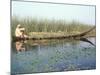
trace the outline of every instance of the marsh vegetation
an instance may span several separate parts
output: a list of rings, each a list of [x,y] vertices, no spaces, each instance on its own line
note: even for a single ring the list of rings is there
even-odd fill
[[[24,26],[26,29],[27,36],[28,35],[33,36],[34,34],[34,37],[38,37],[53,36],[58,36],[62,35],[75,34],[83,32],[93,27],[95,25],[84,24],[73,20],[72,22],[67,22],[64,20],[59,20],[51,19],[53,20],[45,19],[39,19],[32,17],[34,18],[28,17],[24,18],[20,18],[16,16],[13,16],[12,18],[11,31],[12,37],[14,35],[15,29],[18,24],[21,24],[23,28]],[[95,36],[95,28],[93,31],[88,34],[90,35]],[[50,33],[49,34],[49,35],[46,34]]]

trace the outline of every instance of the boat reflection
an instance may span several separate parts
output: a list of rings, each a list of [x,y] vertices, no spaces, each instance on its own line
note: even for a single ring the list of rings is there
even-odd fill
[[[55,45],[61,43],[65,44],[66,42],[70,42],[68,43],[72,44],[74,43],[67,40],[58,40],[60,41],[56,40],[47,40],[49,41],[43,40],[34,40],[36,41],[31,41],[31,43],[29,44],[32,48],[33,49],[40,46],[41,44],[42,46]],[[17,52],[28,51],[26,50],[27,48],[27,41],[21,41],[23,40],[19,41],[16,41],[15,46],[16,46],[16,50]],[[77,42],[82,41],[89,43],[94,46],[96,45],[89,40],[85,38],[82,38]],[[75,40],[74,45],[78,43],[76,42]]]

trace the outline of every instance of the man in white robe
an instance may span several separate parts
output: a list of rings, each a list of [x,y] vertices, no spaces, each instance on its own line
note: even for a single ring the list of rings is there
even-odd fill
[[[15,31],[15,36],[17,37],[19,37],[24,38],[29,36],[25,35],[25,28],[22,28],[20,24],[18,24]]]

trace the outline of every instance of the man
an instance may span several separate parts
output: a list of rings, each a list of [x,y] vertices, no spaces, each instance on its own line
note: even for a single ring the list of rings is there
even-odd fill
[[[22,28],[20,24],[18,24],[15,31],[15,36],[18,37],[25,38],[23,37],[27,37],[29,36],[25,35],[25,28]]]

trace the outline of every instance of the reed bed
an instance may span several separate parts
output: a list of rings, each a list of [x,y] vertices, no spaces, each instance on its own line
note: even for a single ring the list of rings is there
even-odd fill
[[[11,26],[11,35],[13,36],[15,32],[16,26],[19,24],[21,24],[23,28],[24,26],[26,29],[27,36],[28,35],[33,35],[34,33],[34,37],[38,37],[35,35],[39,35],[37,36],[41,35],[39,36],[42,37],[47,35],[44,35],[48,33],[52,35],[50,36],[55,36],[53,35],[57,36],[58,34],[58,36],[68,34],[75,34],[83,32],[89,29],[95,25],[92,25],[85,24],[78,22],[74,21],[70,22],[66,22],[65,20],[57,20],[51,19],[53,20],[45,19],[40,19],[28,17],[22,18],[16,17],[18,16],[14,16],[12,17]],[[95,29],[94,31],[90,34],[95,34]]]

